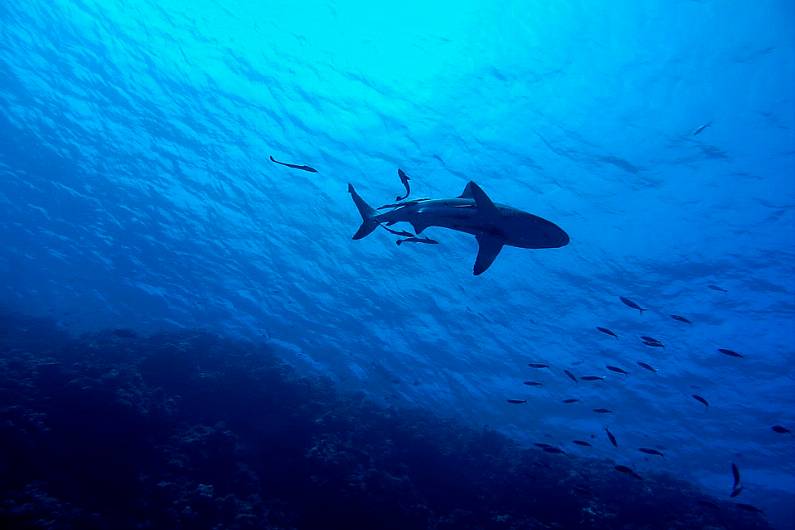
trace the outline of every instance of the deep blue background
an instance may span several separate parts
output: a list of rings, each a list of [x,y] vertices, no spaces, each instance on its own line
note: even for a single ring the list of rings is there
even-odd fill
[[[745,499],[783,518],[795,496],[793,438],[772,433],[772,424],[795,425],[793,350],[794,278],[793,2],[498,2],[401,2],[389,7],[362,2],[161,2],[7,0],[0,7],[0,301],[23,313],[52,316],[73,332],[119,325],[145,331],[173,327],[196,327],[267,340],[301,369],[332,373],[345,387],[366,389],[390,403],[419,402],[529,441],[543,435],[563,441],[601,430],[605,420],[589,411],[601,405],[617,411],[607,422],[628,445],[664,448],[666,461],[634,457],[637,470],[667,468],[725,497],[731,486],[729,461],[744,469]],[[388,201],[401,191],[397,166],[411,174],[416,196],[455,196],[473,178],[495,199],[552,219],[573,237],[565,249],[534,251],[506,248],[485,276],[470,275],[477,245],[471,236],[429,228],[441,246],[397,245],[384,231],[353,243],[359,217],[345,190],[349,180],[373,205]],[[560,372],[603,373],[605,363],[623,366],[632,373],[600,384],[575,386]],[[318,168],[318,175],[294,171],[268,162],[268,155]],[[636,336],[653,335],[667,343],[663,351],[643,347]],[[650,308],[642,316],[617,301],[621,294]],[[551,373],[531,373],[527,361],[551,362]],[[617,342],[594,331],[596,324],[611,327],[622,337]],[[505,407],[504,397],[527,397],[527,408]],[[744,360],[719,355],[718,346],[741,351]],[[576,408],[559,403],[572,394],[588,403]],[[637,368],[638,359],[659,367],[656,376]],[[693,392],[710,399],[709,411],[690,398]],[[670,312],[688,316],[692,327],[672,321]],[[524,379],[542,380],[542,388],[523,387]]]

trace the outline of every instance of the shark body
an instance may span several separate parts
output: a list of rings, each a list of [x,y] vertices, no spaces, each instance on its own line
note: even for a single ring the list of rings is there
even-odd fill
[[[494,261],[504,245],[532,249],[558,248],[569,244],[569,236],[559,227],[550,221],[507,205],[495,204],[475,182],[469,181],[460,197],[445,199],[432,199],[408,201],[387,212],[380,212],[367,204],[350,183],[348,189],[362,218],[362,224],[352,238],[358,240],[368,235],[380,225],[390,226],[399,222],[410,223],[418,235],[431,225],[473,234],[478,242],[479,248],[473,271],[475,275],[482,274]]]

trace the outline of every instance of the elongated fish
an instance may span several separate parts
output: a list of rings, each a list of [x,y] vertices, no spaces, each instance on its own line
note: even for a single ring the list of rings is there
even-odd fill
[[[791,432],[789,428],[788,430],[787,428],[780,425],[775,425],[770,428],[775,432],[781,434],[786,434]]]
[[[615,465],[615,470],[633,477],[637,479],[641,479],[643,478],[639,475],[632,469],[627,466],[621,465]]]
[[[619,296],[620,300],[627,306],[631,308],[636,309],[642,314],[646,309],[641,307],[635,302],[632,300],[622,296]]]
[[[654,367],[649,364],[642,361],[637,361],[637,364],[643,368],[652,372],[656,372],[657,371]]]
[[[617,448],[618,446],[616,437],[615,437],[607,427],[604,428],[604,429],[608,438],[613,446]]]
[[[573,443],[580,446],[587,447],[592,447],[592,446],[589,442],[581,440],[573,440]]]
[[[688,324],[692,324],[692,322],[688,319],[680,315],[674,314],[670,314],[671,318],[677,321]]]
[[[566,404],[570,404],[575,403],[580,401],[579,399],[575,398],[568,398],[561,401]]]
[[[275,163],[291,168],[305,171],[315,173],[317,173],[317,170],[307,165],[299,165],[281,162],[277,160],[270,156],[270,160]]]
[[[696,394],[692,394],[692,398],[698,401],[708,408],[709,404],[707,400],[701,396]]]
[[[566,369],[564,369],[563,372],[572,380],[576,383],[578,380],[576,376],[570,371]]]
[[[545,368],[549,368],[549,364],[544,363],[530,362],[532,363],[528,363],[528,366],[532,368],[536,368],[540,369]]]
[[[606,368],[611,371],[624,375],[628,375],[630,373],[625,370],[619,367],[614,366],[610,365],[606,365]]]
[[[743,355],[735,351],[729,349],[723,348],[718,348],[718,350],[717,351],[725,355],[732,357],[739,358],[743,358]]]
[[[580,376],[580,379],[584,381],[600,381],[604,380],[604,376],[587,375],[585,376]]]
[[[514,404],[523,404],[527,403],[527,400],[525,399],[506,399],[507,403]]]
[[[663,453],[655,449],[651,448],[639,448],[638,450],[646,454],[664,457]]]
[[[604,414],[607,413],[612,413],[612,410],[605,408],[594,408],[592,412]]]
[[[618,339],[618,335],[611,330],[605,327],[597,326],[596,329],[601,332]]]

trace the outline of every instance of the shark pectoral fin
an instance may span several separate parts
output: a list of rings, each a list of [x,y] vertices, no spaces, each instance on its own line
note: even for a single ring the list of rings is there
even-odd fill
[[[416,234],[419,234],[431,225],[427,224],[419,220],[414,220],[409,223],[412,224]]]
[[[481,188],[474,182],[471,180],[467,187],[470,191],[479,211],[488,216],[499,216],[499,212],[496,206]]]
[[[489,235],[480,235],[476,236],[479,246],[478,254],[475,262],[473,271],[474,275],[479,275],[488,269],[497,257],[503,246],[503,240]]]

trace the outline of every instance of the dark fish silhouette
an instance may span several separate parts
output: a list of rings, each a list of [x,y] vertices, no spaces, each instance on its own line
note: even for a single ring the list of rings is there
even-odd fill
[[[305,171],[315,173],[317,173],[317,170],[307,165],[299,165],[287,163],[282,162],[278,161],[271,156],[270,155],[270,160],[275,163],[291,168]]]
[[[646,310],[645,308],[641,308],[638,304],[631,300],[622,296],[619,296],[620,300],[626,305],[631,308],[639,310],[641,314]]]
[[[641,337],[642,341],[643,344],[651,347],[655,347],[664,348],[664,344],[660,341],[656,339],[648,338]]]
[[[615,437],[607,427],[604,428],[604,429],[612,445],[617,448],[618,446],[616,437]]]
[[[672,314],[671,313],[671,318],[680,322],[686,323],[688,324],[692,324],[692,322],[688,319],[680,315]]]
[[[557,454],[566,454],[565,451],[557,447],[551,446],[549,447],[544,447],[542,450],[548,453]]]
[[[527,400],[517,399],[508,399],[506,400],[508,403],[515,404],[522,404],[527,403]]]
[[[712,284],[708,285],[708,289],[709,288],[716,291],[727,293],[728,291],[725,289],[716,285]]]
[[[612,410],[604,408],[596,408],[591,410],[593,410],[593,412],[600,413],[612,413]]]
[[[596,329],[601,332],[605,334],[609,335],[613,337],[618,338],[618,335],[613,332],[613,331],[607,328],[598,326],[597,325]]]
[[[546,443],[538,442],[540,443],[534,443],[535,446],[544,449],[542,448],[546,448],[555,447],[551,445]]]
[[[399,247],[403,242],[423,243],[428,244],[438,244],[438,241],[425,237],[420,238],[418,237],[412,236],[401,240],[397,240],[396,243]]]
[[[702,403],[705,407],[709,407],[709,404],[707,400],[701,396],[696,394],[692,394],[692,397],[696,400]]]
[[[735,503],[736,507],[745,511],[746,511],[754,513],[764,513],[762,510],[752,505],[743,503]]]
[[[115,336],[121,338],[135,338],[138,336],[136,332],[130,329],[119,328],[113,330],[112,333]]]
[[[397,196],[395,200],[400,201],[405,200],[410,194],[410,187],[409,183],[410,179],[406,173],[402,169],[398,169],[398,174],[401,181],[405,189],[406,193],[404,196]]]
[[[619,367],[608,365],[606,365],[606,368],[611,371],[625,375],[629,375],[627,371]]]
[[[549,366],[548,364],[542,363],[528,363],[528,366],[532,368],[548,368]]]
[[[577,378],[571,371],[564,369],[564,373],[572,380],[575,382],[579,381],[577,379]]]
[[[576,398],[567,398],[562,401],[563,403],[568,404],[579,402],[580,400]]]
[[[649,448],[639,448],[638,450],[646,454],[660,456],[660,457],[664,457],[663,453],[655,449]]]
[[[543,383],[538,382],[534,381],[524,381],[523,384],[529,386],[535,386],[535,387],[539,386],[543,386]]]
[[[731,493],[730,494],[730,498],[734,498],[738,496],[742,493],[743,489],[743,488],[741,485],[740,487],[733,489]]]
[[[635,472],[635,471],[628,467],[623,465],[616,465],[614,470],[621,472],[621,473],[629,475],[637,479],[642,479],[642,477]]]
[[[710,121],[703,124],[701,125],[694,130],[692,134],[694,136],[696,136],[712,125],[712,121]]]
[[[656,369],[647,363],[641,361],[637,361],[637,364],[643,368],[645,369],[656,373]]]
[[[770,428],[775,432],[781,434],[786,434],[791,432],[790,430],[780,425],[775,425]]]
[[[732,462],[731,467],[733,477],[733,481],[732,492],[736,491],[739,488],[741,488],[741,479],[739,470],[738,466]]]
[[[735,351],[729,349],[723,348],[718,348],[718,350],[717,351],[723,354],[731,357],[742,358],[743,358],[743,355]]]
[[[410,232],[409,232],[402,230],[395,230],[387,226],[383,225],[381,225],[382,228],[395,235],[397,235],[403,237],[411,238],[412,237],[416,237],[416,235]]]
[[[573,440],[573,443],[580,446],[586,447],[590,447],[592,446],[589,442],[581,440]]]
[[[580,376],[580,379],[584,381],[599,381],[604,380],[604,376],[585,375],[587,376]]]

